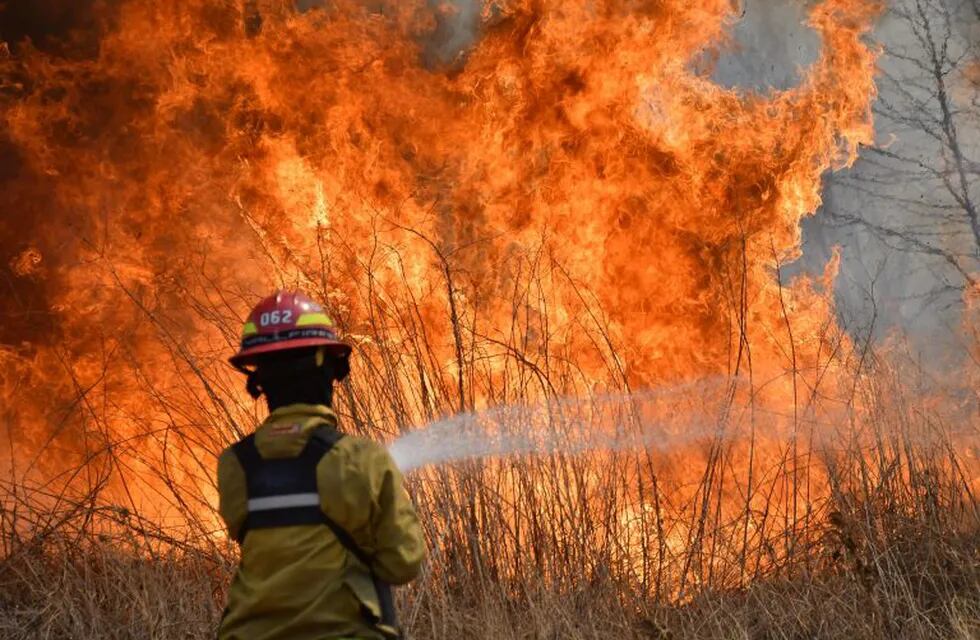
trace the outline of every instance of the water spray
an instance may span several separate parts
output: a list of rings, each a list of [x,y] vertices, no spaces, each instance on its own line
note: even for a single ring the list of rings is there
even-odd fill
[[[439,419],[419,429],[403,434],[390,445],[389,450],[399,468],[406,473],[421,467],[483,458],[522,455],[575,454],[594,451],[662,450],[685,445],[721,432],[720,425],[724,424],[725,389],[730,389],[731,381],[711,379],[683,385],[626,393],[614,393],[582,398],[576,397],[554,398],[534,403],[521,403],[498,406]]]

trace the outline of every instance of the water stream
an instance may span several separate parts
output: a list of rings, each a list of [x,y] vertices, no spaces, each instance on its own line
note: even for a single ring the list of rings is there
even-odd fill
[[[388,449],[399,467],[404,473],[426,466],[483,458],[527,454],[579,453],[598,450],[611,451],[650,449],[664,450],[720,433],[729,381],[711,380],[671,387],[618,394],[606,394],[592,397],[552,399],[531,404],[525,403],[497,406],[444,418],[402,435]]]

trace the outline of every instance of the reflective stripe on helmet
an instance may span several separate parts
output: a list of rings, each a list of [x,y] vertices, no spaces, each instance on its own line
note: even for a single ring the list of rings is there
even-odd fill
[[[247,322],[244,326],[242,336],[246,337],[257,334],[258,330],[256,326],[253,322]]]
[[[299,507],[318,506],[320,502],[318,493],[299,493],[297,494],[292,494],[262,497],[249,499],[247,504],[249,512],[261,511]]]
[[[332,321],[325,313],[319,312],[321,313],[305,313],[300,316],[296,324],[297,327],[315,325],[334,326]]]

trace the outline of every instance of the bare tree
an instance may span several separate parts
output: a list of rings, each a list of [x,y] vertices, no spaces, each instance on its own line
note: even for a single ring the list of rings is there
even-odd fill
[[[959,306],[964,290],[980,282],[980,0],[895,0],[878,31],[883,50],[879,83],[880,95],[875,108],[878,140],[854,170],[834,180],[825,211],[830,224],[859,232],[893,250],[879,253],[881,259],[910,265],[904,275],[893,284],[893,295],[919,298],[923,311],[936,305]]]

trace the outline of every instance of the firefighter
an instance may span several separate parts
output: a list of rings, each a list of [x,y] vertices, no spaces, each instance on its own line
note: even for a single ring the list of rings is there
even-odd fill
[[[247,389],[253,397],[265,396],[270,414],[257,430],[226,450],[217,463],[220,512],[230,536],[240,544],[241,560],[233,580],[218,635],[219,640],[278,640],[373,639],[398,637],[390,585],[406,584],[418,575],[425,551],[417,514],[403,486],[403,478],[384,447],[366,439],[342,434],[332,404],[334,384],[348,376],[351,347],[338,339],[330,319],[319,305],[300,293],[280,292],[260,302],[245,324],[240,351],[230,361],[247,376]]]

